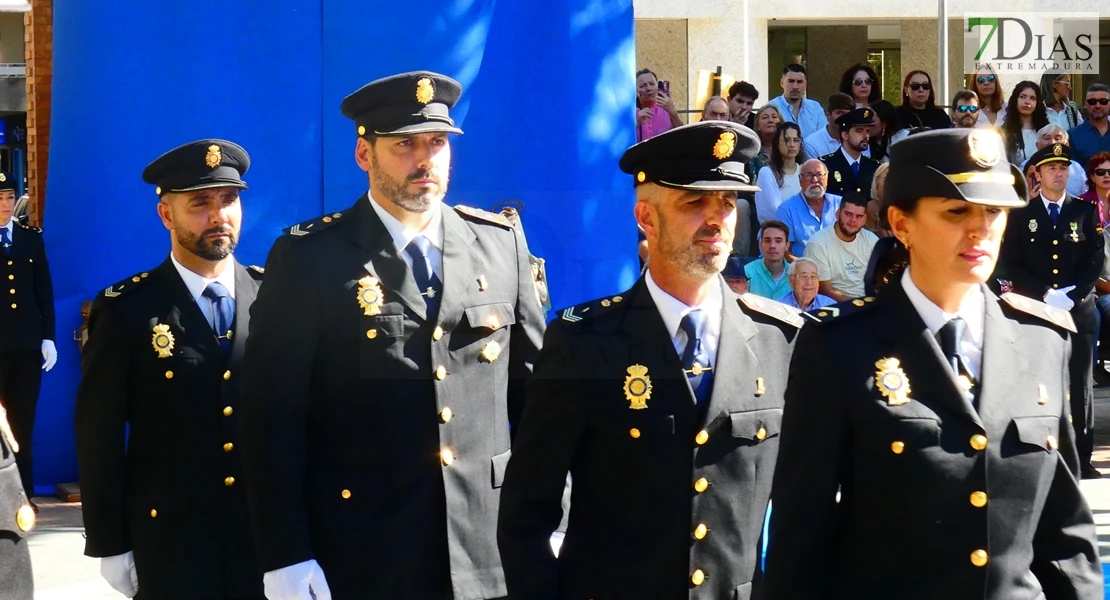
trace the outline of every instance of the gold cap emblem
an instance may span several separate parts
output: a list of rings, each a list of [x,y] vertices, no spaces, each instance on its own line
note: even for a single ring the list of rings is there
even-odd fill
[[[366,134],[366,130],[365,126],[359,125],[357,128],[357,133],[360,137],[361,136]]]
[[[1055,144],[1053,150],[1053,155],[1057,157],[1061,156],[1063,152],[1062,145],[1063,144]]]
[[[637,173],[637,181],[641,183],[643,183],[646,179],[646,173],[642,171],[641,171]]]
[[[647,400],[650,398],[652,387],[647,367],[638,364],[627,367],[628,378],[627,376],[624,385],[624,390],[626,397],[630,402],[630,409],[637,410],[647,409]]]
[[[0,182],[6,182],[7,178],[5,174],[4,173],[0,173]]]
[[[383,296],[379,281],[376,277],[366,276],[358,281],[358,298],[359,306],[364,310],[364,316],[375,316],[380,314],[383,301]]]
[[[866,109],[864,109],[862,113],[863,118],[869,119],[872,118],[870,110]]]
[[[158,358],[167,358],[172,356],[172,349],[174,348],[175,340],[168,325],[164,324],[158,324],[153,329],[152,344],[153,348],[158,354]]]
[[[416,94],[416,100],[422,104],[427,104],[434,99],[434,87],[430,78],[425,77],[420,79],[417,83]]]
[[[487,362],[492,363],[499,357],[501,351],[501,347],[499,343],[495,341],[490,341],[485,345],[481,351],[481,358]]]
[[[205,159],[205,163],[210,168],[216,168],[222,163],[222,151],[218,145],[209,145]]]
[[[724,160],[731,156],[735,149],[736,141],[736,135],[732,132],[723,132],[713,147],[713,156],[720,160]]]
[[[1002,159],[1004,146],[1001,136],[996,131],[989,129],[973,129],[968,136],[968,143],[969,155],[975,164],[982,168],[989,168],[994,166]]]
[[[904,372],[900,367],[900,361],[895,358],[883,358],[876,362],[876,385],[882,395],[886,397],[890,406],[899,406],[909,402],[908,396],[911,390],[908,380]]]

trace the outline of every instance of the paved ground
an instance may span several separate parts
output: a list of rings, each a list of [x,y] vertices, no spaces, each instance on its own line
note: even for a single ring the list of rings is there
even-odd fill
[[[36,584],[36,600],[118,600],[123,598],[99,578],[99,561],[82,556],[83,534],[79,504],[72,504],[49,498],[37,498],[36,502],[40,507],[38,523],[30,538]],[[1096,439],[1094,463],[1107,477],[1100,480],[1083,481],[1081,485],[1094,513],[1099,535],[1100,551],[1105,570],[1110,567],[1110,387],[1096,390]]]

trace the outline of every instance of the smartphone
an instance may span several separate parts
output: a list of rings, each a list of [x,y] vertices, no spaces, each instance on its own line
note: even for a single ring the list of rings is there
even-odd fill
[[[658,83],[658,87],[659,91],[666,95],[670,96],[670,84],[669,80],[660,80]]]

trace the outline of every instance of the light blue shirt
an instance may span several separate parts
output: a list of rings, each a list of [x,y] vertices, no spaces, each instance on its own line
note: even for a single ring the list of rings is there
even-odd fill
[[[804,307],[800,306],[792,290],[783,296],[778,298],[777,301],[788,306],[794,307],[806,312],[826,307],[834,304],[837,302],[830,297],[818,293],[808,307]]]
[[[836,221],[836,213],[841,203],[841,197],[833,194],[826,193],[822,215],[817,215],[807,203],[803,194],[799,193],[785,200],[778,208],[776,214],[776,219],[788,225],[790,229],[788,242],[791,242],[791,252],[796,256],[804,256],[806,244],[813,235],[826,227],[832,226]]]
[[[763,259],[759,259],[748,263],[744,269],[749,281],[749,292],[756,295],[774,300],[791,289],[788,280],[788,265],[784,264],[783,272],[779,279],[775,279],[768,270]]]
[[[826,126],[828,121],[823,108],[818,102],[803,97],[798,117],[794,117],[791,106],[785,97],[781,95],[770,100],[768,104],[774,105],[780,112],[784,121],[798,123],[803,139]]]

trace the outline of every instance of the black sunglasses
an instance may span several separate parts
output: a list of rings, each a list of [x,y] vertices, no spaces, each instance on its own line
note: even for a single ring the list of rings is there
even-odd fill
[[[980,84],[988,83],[988,82],[992,83],[996,81],[996,75],[988,75],[986,76],[979,76],[976,81]]]
[[[926,91],[930,91],[932,86],[928,83],[909,83],[909,88],[913,91],[917,91],[921,90]]]
[[[1106,176],[1110,176],[1110,169],[1101,168],[1093,169],[1093,174],[1096,176],[1102,177]]]
[[[858,86],[865,85],[870,85],[875,81],[870,78],[858,78],[854,79],[853,83]]]
[[[1086,102],[1088,106],[1102,105],[1103,106],[1110,104],[1110,99],[1104,98],[1087,98]]]
[[[978,112],[979,108],[978,106],[968,105],[959,105],[954,108],[958,111],[956,112],[965,113],[969,113],[974,114]]]

